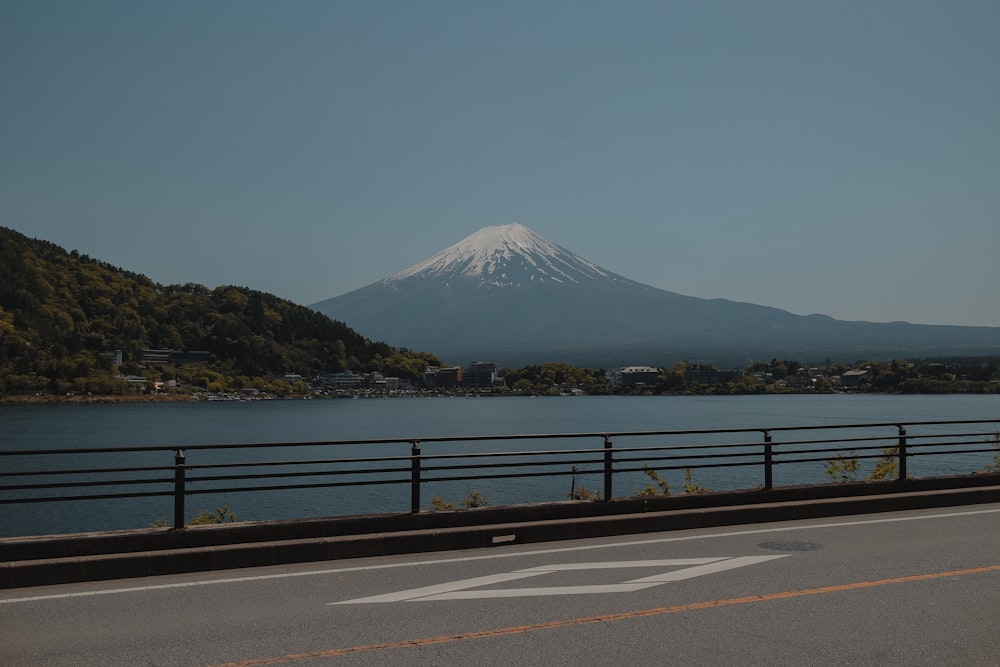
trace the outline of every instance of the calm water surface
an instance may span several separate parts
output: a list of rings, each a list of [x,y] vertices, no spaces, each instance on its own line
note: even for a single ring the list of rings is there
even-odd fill
[[[1000,419],[1000,396],[967,396],[778,395],[739,397],[584,397],[432,399],[421,398],[98,405],[0,405],[0,449],[7,451],[65,448],[183,446],[205,444],[291,442],[392,438],[543,433],[590,433],[731,428],[773,428],[782,426],[976,419]],[[319,489],[276,492],[197,495],[188,498],[189,515],[228,503],[240,519],[265,519],[404,511],[410,506],[407,485],[386,485],[349,489]],[[168,498],[137,499],[0,506],[0,535],[23,535],[141,527],[171,516],[173,502]],[[435,484],[423,490],[426,508],[434,494],[456,503],[473,488],[486,494],[493,504],[565,499],[571,482],[567,476]],[[520,442],[424,444],[424,453],[601,447],[601,439],[582,441],[547,440]],[[699,470],[696,481],[714,490],[751,487],[761,482],[758,468]],[[992,455],[964,455],[933,463],[938,468],[922,470],[917,459],[910,465],[912,475],[962,473],[982,468]],[[821,464],[776,469],[776,485],[827,480]],[[172,453],[122,454],[100,465],[170,465]],[[308,447],[290,456],[259,449],[249,455],[259,460],[329,458],[330,451]],[[616,495],[627,495],[648,481],[640,474],[615,476]],[[38,468],[38,457],[0,458],[7,470]],[[220,453],[189,451],[188,464],[218,461]],[[377,446],[374,456],[406,455],[407,445]],[[374,446],[338,449],[337,457],[372,455]],[[616,447],[659,443],[654,439],[615,439]],[[576,483],[600,489],[600,476],[581,476]],[[681,491],[683,479],[673,472],[667,476],[675,490]]]

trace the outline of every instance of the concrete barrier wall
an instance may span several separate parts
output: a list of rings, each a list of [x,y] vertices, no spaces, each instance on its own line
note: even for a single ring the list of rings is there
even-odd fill
[[[1000,502],[1000,474],[983,475],[781,488],[768,491],[726,492],[614,500],[607,502],[574,501],[452,511],[202,526],[179,529],[149,529],[39,537],[0,539],[0,589],[77,581],[100,580],[397,554],[490,547],[497,544],[526,543],[878,512]]]

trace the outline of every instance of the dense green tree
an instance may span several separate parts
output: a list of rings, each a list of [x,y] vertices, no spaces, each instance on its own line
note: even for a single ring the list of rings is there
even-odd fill
[[[179,366],[174,372],[179,379],[213,391],[234,387],[238,377],[259,378],[293,372],[306,376],[349,370],[363,372],[382,368],[413,380],[435,356],[399,351],[381,342],[372,342],[343,324],[315,311],[268,294],[236,286],[222,286],[212,289],[192,283],[163,286],[141,276],[0,226],[0,389],[2,393],[89,391],[96,393],[122,392],[121,384],[112,380],[111,353],[121,349],[124,363],[118,371],[137,374],[144,349],[165,349],[208,352],[208,357],[193,367]]]
[[[683,391],[687,389],[687,383],[686,374],[687,364],[684,362],[678,362],[669,369],[663,370],[658,377],[654,390],[656,393],[673,392]]]
[[[539,365],[530,365],[519,370],[504,369],[503,373],[508,385],[526,393],[547,394],[558,394],[565,390],[577,389],[590,394],[608,393],[609,389],[602,373],[598,370],[573,366],[562,362],[551,362]]]

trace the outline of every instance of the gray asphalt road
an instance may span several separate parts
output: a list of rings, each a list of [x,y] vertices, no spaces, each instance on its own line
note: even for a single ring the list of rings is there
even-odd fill
[[[1000,504],[519,546],[511,545],[490,549],[4,591],[0,592],[0,663],[7,665],[498,665],[712,664],[771,665],[1000,665],[1000,641],[995,618],[1000,609]]]

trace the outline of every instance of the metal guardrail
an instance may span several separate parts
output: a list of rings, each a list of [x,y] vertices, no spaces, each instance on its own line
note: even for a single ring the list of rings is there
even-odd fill
[[[999,420],[981,420],[865,423],[860,424],[593,433],[562,433],[294,442],[0,451],[0,505],[173,496],[173,527],[183,528],[187,495],[254,492],[379,485],[404,485],[409,487],[411,512],[420,512],[422,486],[435,483],[479,480],[597,474],[603,479],[603,500],[614,498],[614,475],[652,468],[659,471],[735,467],[759,467],[762,472],[758,489],[772,489],[775,466],[829,461],[839,456],[848,459],[892,459],[899,480],[908,478],[908,463],[915,457],[1000,452]],[[422,447],[429,444],[556,440],[575,442],[600,441],[597,447],[516,451],[424,453]],[[388,445],[410,447],[407,455],[265,460],[246,460],[253,451],[270,449],[293,451],[308,448],[334,452],[346,446],[378,447]],[[133,455],[174,457],[171,465],[59,468],[59,461]],[[45,461],[45,467],[13,470],[14,456]],[[242,460],[212,462],[210,454],[236,450]],[[616,445],[616,440],[656,440],[658,444]],[[197,453],[205,462],[191,462]]]

